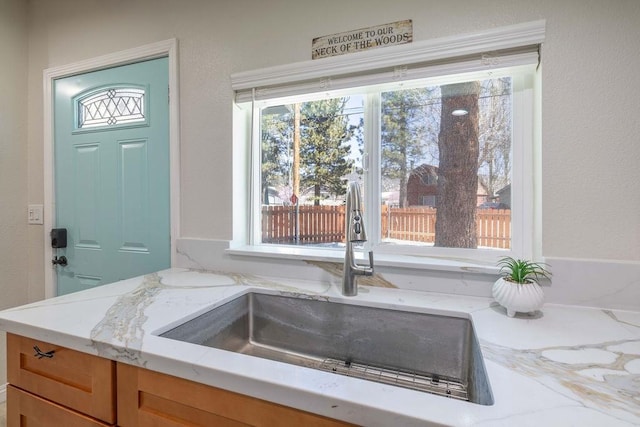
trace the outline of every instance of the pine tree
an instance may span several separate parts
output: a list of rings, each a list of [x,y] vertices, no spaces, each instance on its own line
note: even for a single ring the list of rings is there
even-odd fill
[[[357,126],[350,125],[348,118],[344,113],[344,108],[349,98],[336,98],[326,100],[303,103],[301,110],[301,144],[300,149],[301,173],[301,183],[303,187],[312,187],[314,205],[318,206],[323,198],[322,194],[323,190],[333,195],[343,195],[347,191],[343,178],[352,171],[355,162],[349,157],[351,148],[349,142],[353,135]]]
[[[263,204],[269,204],[269,187],[278,188],[287,184],[287,176],[289,168],[288,159],[290,146],[292,138],[293,120],[292,114],[287,113],[283,114],[280,110],[284,110],[284,106],[277,112],[267,109],[264,110],[261,117],[262,141],[261,154],[262,158],[261,165],[261,191]]]

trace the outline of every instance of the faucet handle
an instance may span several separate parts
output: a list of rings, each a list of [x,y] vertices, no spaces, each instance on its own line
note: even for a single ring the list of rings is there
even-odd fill
[[[369,251],[368,256],[369,254],[369,267],[371,270],[371,274],[373,274],[374,264],[374,262],[373,251]]]

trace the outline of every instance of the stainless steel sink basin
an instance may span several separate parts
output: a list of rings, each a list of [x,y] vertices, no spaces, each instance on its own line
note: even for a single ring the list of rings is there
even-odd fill
[[[493,405],[493,399],[478,342],[469,319],[364,306],[299,297],[263,294],[253,292],[241,296],[159,335],[168,338],[254,356],[437,394],[484,405]]]

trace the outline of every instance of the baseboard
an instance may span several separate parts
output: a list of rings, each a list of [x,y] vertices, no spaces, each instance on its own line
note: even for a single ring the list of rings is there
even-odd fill
[[[1,385],[0,386],[0,403],[5,402],[6,400],[6,394],[7,384],[3,384]]]

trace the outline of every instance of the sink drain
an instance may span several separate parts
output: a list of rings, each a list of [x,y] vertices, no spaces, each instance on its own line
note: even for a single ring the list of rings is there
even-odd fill
[[[402,387],[415,390],[453,398],[461,400],[468,401],[468,394],[465,386],[461,383],[455,381],[443,379],[436,375],[426,375],[372,366],[371,365],[361,364],[348,360],[347,361],[328,358],[322,361],[318,367],[322,370],[339,374]]]

